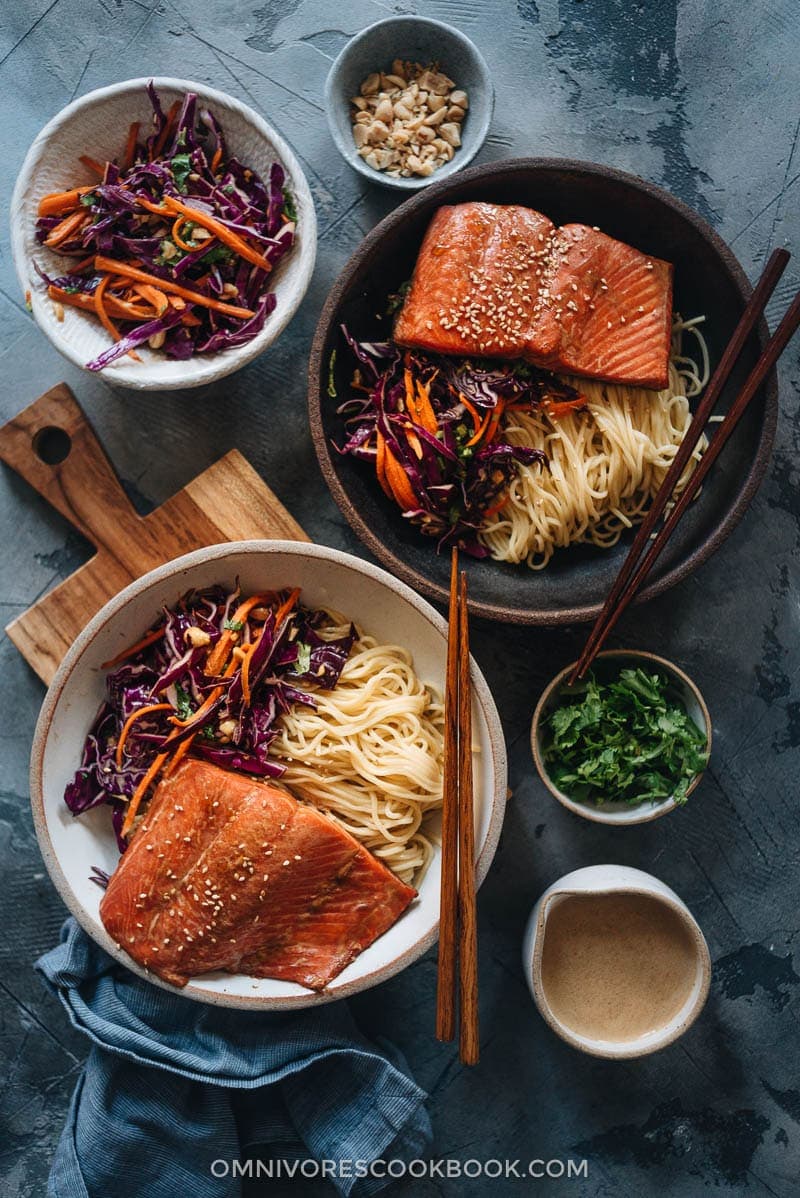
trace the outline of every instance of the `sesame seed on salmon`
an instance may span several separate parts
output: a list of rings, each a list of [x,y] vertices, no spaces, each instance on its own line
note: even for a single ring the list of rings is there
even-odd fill
[[[648,255],[593,228],[575,223],[558,228],[546,216],[528,207],[472,202],[438,209],[423,240],[408,294],[395,323],[394,336],[399,345],[448,355],[522,358],[550,370],[657,389],[667,386],[672,322],[672,265]]]

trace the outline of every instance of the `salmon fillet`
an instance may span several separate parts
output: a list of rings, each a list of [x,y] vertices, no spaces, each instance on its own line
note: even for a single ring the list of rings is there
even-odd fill
[[[672,266],[587,226],[572,223],[559,229],[546,217],[530,208],[474,202],[440,208],[434,215],[420,250],[408,295],[396,320],[394,336],[399,345],[437,353],[527,359],[537,367],[661,390],[668,383],[672,317]]]
[[[416,894],[344,830],[323,815],[275,786],[190,758],[159,784],[144,820],[112,876],[100,906],[101,920],[111,936],[133,959],[173,985],[184,986],[192,976],[218,969],[290,981],[321,990],[353,959],[396,921]]]

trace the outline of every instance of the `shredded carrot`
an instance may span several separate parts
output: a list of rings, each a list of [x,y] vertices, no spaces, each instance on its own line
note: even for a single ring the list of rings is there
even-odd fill
[[[80,204],[80,198],[95,189],[90,186],[71,189],[63,192],[46,194],[40,201],[38,208],[38,217],[62,215],[75,210]]]
[[[133,165],[140,128],[140,122],[133,122],[130,126],[127,142],[122,164],[122,169],[127,170]]]
[[[180,101],[176,100],[170,108],[168,112],[164,126],[153,147],[151,161],[159,156],[162,151],[173,126],[181,105]]]
[[[171,235],[173,240],[177,246],[186,252],[191,252],[198,248],[198,246],[183,240],[180,232],[181,226],[189,219],[181,215],[174,220]]]
[[[174,711],[172,705],[168,703],[157,703],[143,706],[135,710],[126,720],[121,730],[115,753],[115,758],[118,769],[122,769],[124,746],[127,740],[131,728],[138,719],[145,715],[164,710]]]
[[[80,274],[93,266],[94,260],[94,253],[91,253],[86,257],[72,267],[71,272],[73,274]]]
[[[152,305],[158,316],[162,316],[169,306],[169,301],[166,295],[158,288],[149,284],[137,283],[133,289],[139,296]]]
[[[106,165],[91,157],[86,155],[81,155],[78,160],[86,167],[97,174],[101,179],[105,179],[106,169]]]
[[[251,700],[251,694],[249,676],[250,663],[255,643],[246,646],[242,646],[242,650],[246,650],[242,659],[241,672],[241,680],[243,700],[245,705],[249,707]],[[264,628],[259,636],[259,641],[264,633]]]
[[[211,173],[215,176],[222,162],[222,147],[218,146],[214,153],[211,162]]]
[[[51,230],[43,244],[49,248],[54,248],[69,240],[72,235],[78,232],[87,219],[87,213],[82,208],[64,217],[62,221]]]
[[[136,655],[139,652],[162,639],[165,633],[165,628],[161,627],[148,633],[138,641],[128,648],[110,660],[101,663],[101,669],[107,669],[113,667]]]
[[[475,432],[477,432],[482,422],[482,418],[478,410],[466,397],[463,393],[459,392],[459,400],[470,414],[473,422]]]
[[[164,777],[168,778],[174,773],[180,763],[186,755],[194,742],[196,734],[192,734],[184,740],[180,742],[165,772]]]
[[[483,512],[483,518],[484,520],[497,514],[506,507],[510,500],[510,494],[506,494],[500,501],[491,506]]]
[[[109,315],[118,319],[129,320],[150,320],[156,316],[156,312],[127,303],[112,295],[107,295],[105,301]],[[53,300],[88,311],[95,312],[93,294],[82,292],[69,292],[50,284],[48,288],[48,294]]]
[[[136,196],[136,202],[147,210],[162,215],[166,212],[183,215],[211,232],[222,242],[246,260],[268,272],[272,269],[270,262],[241,237],[215,218],[169,195],[164,195],[160,206]]]
[[[485,435],[485,443],[490,445],[496,434],[505,410],[505,402],[502,398],[498,400],[493,412],[492,417]]]
[[[419,417],[418,421],[426,430],[435,435],[439,428],[438,422],[430,400],[429,387],[417,379],[416,386],[417,409]]]
[[[121,836],[127,836],[132,826],[142,799],[163,765],[169,757],[168,752],[157,755],[147,772],[137,787],[130,801],[121,830]]]
[[[241,672],[241,679],[243,699],[246,706],[249,706],[251,701],[250,668],[251,659],[263,637],[267,634],[267,625],[266,620],[257,641],[247,646],[242,646],[242,650],[247,650],[242,661]],[[301,592],[301,588],[294,588],[281,606],[276,612],[271,634],[277,637],[284,622],[294,607]]]
[[[379,483],[384,492],[390,500],[394,500],[394,496],[386,476],[386,441],[382,433],[378,428],[377,433],[377,444],[376,471]]]
[[[274,626],[276,635],[285,618],[289,615],[294,607],[301,592],[301,588],[294,588],[288,597],[277,611],[275,617],[275,624]]]
[[[249,319],[256,315],[253,311],[218,301],[167,280],[161,279],[126,263],[121,263],[98,254],[95,258],[96,270],[120,274],[138,281],[151,284],[166,292],[177,295],[189,302],[203,306],[240,319]]]
[[[207,657],[204,667],[204,673],[208,676],[219,674],[225,664],[234,645],[232,629],[223,629],[221,636]],[[235,624],[244,623],[253,607],[270,602],[271,593],[260,593],[252,596],[240,604],[228,622]]]
[[[471,439],[466,443],[466,447],[470,447],[479,442],[484,435],[492,418],[492,409],[488,409],[484,416],[480,426],[473,435]]]
[[[560,401],[545,400],[545,407],[548,415],[557,420],[561,419],[569,414],[586,406],[586,401],[585,397],[579,395],[574,400]]]
[[[111,336],[115,342],[120,340],[121,335],[106,312],[104,304],[104,297],[105,291],[111,280],[109,275],[105,275],[98,284],[93,294],[93,298],[95,311],[103,326]]]
[[[105,274],[98,284],[93,294],[94,309],[103,326],[115,342],[121,340],[121,334],[106,311],[105,302],[105,292],[111,277]],[[131,348],[127,354],[135,361],[141,361],[140,356]]]
[[[420,506],[409,480],[407,474],[387,443],[385,448],[386,458],[386,477],[394,499],[403,511],[413,510]]]

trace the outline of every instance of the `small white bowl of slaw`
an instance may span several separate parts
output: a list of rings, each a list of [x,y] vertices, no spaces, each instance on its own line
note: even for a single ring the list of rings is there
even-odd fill
[[[68,105],[42,129],[29,150],[16,183],[10,209],[12,254],[19,281],[35,320],[59,352],[82,369],[112,344],[112,338],[92,313],[53,303],[34,263],[51,277],[65,274],[65,258],[40,245],[36,237],[37,213],[43,195],[98,182],[96,176],[79,160],[83,154],[108,162],[120,157],[131,121],[140,121],[145,130],[153,116],[145,78],[136,78],[94,91]],[[208,86],[171,77],[154,77],[151,81],[165,109],[188,92],[197,93],[199,105],[212,111],[223,129],[229,152],[264,178],[275,161],[281,164],[297,215],[294,244],[269,281],[277,302],[258,333],[244,344],[176,359],[145,345],[139,350],[140,362],[124,356],[103,368],[101,375],[107,382],[139,390],[184,389],[208,384],[241,368],[268,348],[284,330],[301,303],[310,282],[316,255],[316,218],[309,186],[296,156],[282,136],[253,109],[234,98]]]

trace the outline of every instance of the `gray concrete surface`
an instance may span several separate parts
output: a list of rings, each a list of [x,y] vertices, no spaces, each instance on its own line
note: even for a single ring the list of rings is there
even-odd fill
[[[482,1065],[468,1072],[432,1037],[434,962],[431,956],[353,1005],[366,1030],[398,1041],[431,1097],[437,1157],[588,1158],[590,1178],[581,1182],[443,1181],[399,1185],[398,1194],[538,1193],[596,1195],[796,1194],[800,1165],[797,749],[800,742],[798,663],[798,477],[800,365],[795,348],[781,369],[782,417],[772,470],[747,518],[717,556],[679,589],[626,618],[619,640],[664,653],[687,667],[706,693],[717,730],[712,768],[685,812],[622,834],[587,824],[557,806],[534,777],[527,742],[529,715],[542,684],[574,654],[583,633],[475,626],[474,648],[498,699],[510,747],[513,796],[497,860],[480,898]],[[799,248],[800,17],[794,0],[667,0],[637,4],[616,0],[459,0],[388,4],[358,0],[20,0],[0,13],[0,192],[6,202],[26,149],[44,121],[76,95],[127,76],[170,72],[216,85],[261,109],[292,142],[304,162],[318,208],[321,235],[317,271],[304,307],[277,346],[241,374],[203,392],[138,396],[113,389],[62,362],[27,316],[12,270],[5,218],[0,229],[0,414],[4,420],[60,378],[73,385],[137,503],[155,504],[233,445],[243,449],[310,533],[325,544],[362,552],[322,486],[306,427],[304,391],[308,344],[326,290],[361,237],[396,199],[362,181],[341,162],[329,139],[321,100],[328,64],[350,34],[390,12],[418,12],[452,21],[478,41],[495,73],[498,109],[482,160],[528,153],[584,157],[628,169],[664,185],[702,212],[734,247],[752,278],[777,243]],[[704,1017],[678,1045],[641,1062],[614,1064],[584,1058],[550,1035],[528,999],[517,958],[524,919],[540,889],[566,869],[606,859],[634,864],[659,874],[685,898],[704,927],[715,964],[713,992]],[[3,709],[0,790],[0,1052],[0,1192],[10,1198],[39,1197],[85,1046],[32,974],[31,961],[54,941],[64,913],[40,861],[28,811],[27,756],[43,689],[7,640],[1,640],[0,667]],[[23,484],[0,471],[3,618],[11,618],[83,560],[89,549]],[[776,311],[800,281],[793,262],[774,302]],[[119,1194],[136,1195],[135,1184],[121,1178]]]

